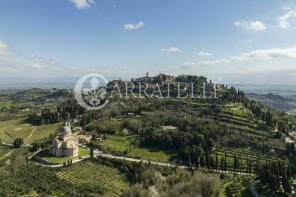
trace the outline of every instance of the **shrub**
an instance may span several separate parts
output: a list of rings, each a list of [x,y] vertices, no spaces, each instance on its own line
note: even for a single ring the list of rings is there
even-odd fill
[[[18,148],[19,147],[23,144],[23,139],[21,138],[16,138],[13,143],[14,147]]]
[[[32,152],[38,151],[41,146],[39,143],[33,143],[32,147],[30,149],[31,153]]]

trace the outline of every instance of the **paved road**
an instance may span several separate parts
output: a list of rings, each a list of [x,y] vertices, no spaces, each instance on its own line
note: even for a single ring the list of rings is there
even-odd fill
[[[105,158],[109,158],[123,160],[134,162],[150,163],[156,165],[160,166],[175,167],[186,169],[188,168],[188,166],[175,164],[169,163],[159,162],[148,160],[143,159],[129,158],[131,157],[116,156],[109,154],[105,154],[99,151],[98,155],[96,156],[100,156]],[[253,175],[253,174],[241,172],[227,171],[225,171],[210,169],[214,172],[219,173],[232,174],[237,173],[235,174],[246,175]]]
[[[58,164],[54,164],[50,165],[52,164],[47,164],[40,162],[37,161],[32,159],[28,159],[31,161],[39,165],[46,167],[54,168],[58,168],[65,167],[63,164],[63,163]],[[72,161],[72,164],[77,163],[90,158],[90,156],[85,156],[80,159],[76,159]]]
[[[32,145],[30,144],[24,144],[20,146],[24,147],[32,147]],[[11,146],[11,147],[15,145],[11,144],[8,144],[4,142],[2,142],[2,144],[7,146]]]
[[[94,150],[94,157],[101,157],[113,159],[123,160],[133,162],[135,162],[150,163],[154,165],[172,167],[176,167],[186,169],[188,168],[188,166],[175,164],[171,163],[159,162],[149,160],[132,158],[128,157],[111,155],[112,154],[106,154],[101,151],[97,150]],[[226,171],[210,169],[215,173],[236,174],[245,175],[255,175],[253,174],[241,172],[227,171]],[[55,168],[64,167],[63,164],[54,165],[44,164],[38,162],[38,164],[43,166],[48,167]],[[77,163],[86,159],[90,158],[90,156],[89,156],[74,160],[73,161],[72,163]],[[89,147],[85,145],[81,144],[79,145],[84,148],[89,149]]]
[[[258,180],[256,181],[250,185],[250,190],[253,196],[256,197],[260,197],[259,193],[256,191],[257,184],[261,181]]]

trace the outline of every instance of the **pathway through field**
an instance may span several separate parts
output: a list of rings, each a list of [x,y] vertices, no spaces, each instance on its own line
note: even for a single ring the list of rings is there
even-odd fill
[[[24,138],[24,142],[25,141],[30,138],[31,138],[36,131],[36,128],[33,128],[28,136]]]
[[[18,149],[16,149],[8,152],[0,158],[0,161],[2,161],[2,160],[10,155]]]

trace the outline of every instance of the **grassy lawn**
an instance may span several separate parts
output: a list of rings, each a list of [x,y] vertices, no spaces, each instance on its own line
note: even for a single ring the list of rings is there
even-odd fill
[[[6,108],[10,108],[11,104],[12,106],[12,101],[0,101],[0,109],[5,107]]]
[[[136,148],[132,150],[132,151],[128,153],[128,156],[133,157],[138,157],[144,159],[150,159],[156,161],[169,161],[172,157],[176,156],[177,153],[173,150],[169,150],[167,151],[161,150],[157,148],[152,147],[148,147],[146,148]]]
[[[106,141],[104,141],[104,145],[108,146],[108,149],[113,150],[111,151],[123,152],[128,150],[132,144],[138,140],[139,138],[139,136],[135,134],[131,134],[127,135],[109,135],[105,136],[107,137]]]
[[[139,136],[135,134],[124,135],[126,136],[116,135],[107,135],[107,137],[106,141],[104,141],[103,145],[105,148],[106,146],[109,151],[114,152],[118,152],[122,153],[127,150],[127,156],[145,159],[150,159],[156,161],[167,161],[171,158],[176,155],[176,151],[172,150],[167,150],[169,151],[163,150],[158,149],[160,148],[152,147],[137,147],[133,145],[139,138]]]
[[[51,133],[55,133],[55,132],[61,124],[61,123],[52,124],[40,126],[34,126],[23,122],[27,118],[27,114],[14,114],[11,116],[3,116],[0,120],[0,137],[4,143],[13,143],[14,139],[19,137],[24,139],[25,144],[48,137]]]
[[[233,106],[229,108],[230,107],[226,107],[222,110],[226,112],[231,112],[236,115],[239,116],[248,118],[248,117],[252,116],[252,113],[241,104],[234,104],[234,106]]]
[[[56,173],[60,178],[68,181],[75,185],[79,185],[86,184],[94,187],[98,187],[104,189],[107,193],[103,196],[118,196],[122,191],[128,187],[128,182],[125,177],[125,175],[116,168],[101,164],[96,161],[88,160],[80,162],[66,168],[64,168],[57,172]]]
[[[38,156],[50,162],[59,163],[67,162],[67,161],[72,159],[72,160],[76,159],[80,157],[89,155],[89,150],[81,147],[79,147],[79,150],[78,157],[60,157],[52,156],[49,152],[49,150],[45,150],[39,153],[38,152]]]

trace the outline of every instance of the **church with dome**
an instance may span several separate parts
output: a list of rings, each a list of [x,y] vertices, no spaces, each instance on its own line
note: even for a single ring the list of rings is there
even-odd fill
[[[76,157],[78,156],[79,146],[79,141],[77,135],[72,133],[71,127],[70,123],[66,123],[64,127],[61,130],[58,136],[53,140],[52,144],[52,148],[50,151],[51,154],[58,157]]]

